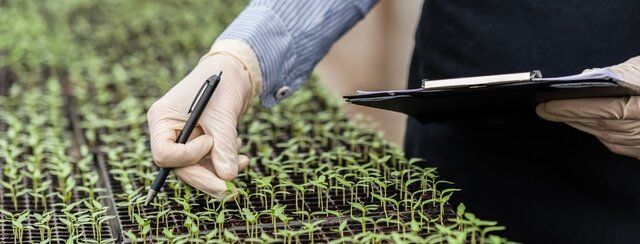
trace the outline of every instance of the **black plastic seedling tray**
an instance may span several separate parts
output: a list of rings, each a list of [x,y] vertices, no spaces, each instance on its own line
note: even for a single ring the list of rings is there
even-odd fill
[[[36,206],[35,198],[27,194],[17,197],[17,208],[14,208],[13,201],[0,183],[0,208],[14,214],[28,211],[32,214],[53,211],[53,216],[48,225],[51,229],[51,243],[64,243],[69,237],[69,231],[66,225],[60,221],[59,217],[63,216],[61,201],[55,194],[60,185],[57,178],[46,172],[48,161],[45,157],[42,162],[45,172],[41,181],[50,181],[51,183],[44,193],[46,201],[43,205],[40,201]],[[72,160],[77,160],[80,153],[80,146],[85,144],[83,136],[79,132],[77,114],[73,105],[73,98],[63,91],[64,105],[61,112],[69,121],[69,125],[64,132],[72,141],[71,146],[65,149],[65,156]],[[38,243],[42,241],[36,220],[30,216],[21,224],[34,229],[24,228],[22,243]],[[101,225],[101,240],[108,240],[114,238],[121,230],[117,219],[112,219]],[[11,221],[0,221],[0,243],[15,243]],[[113,200],[109,196],[110,190],[96,192],[101,203],[108,208],[107,214],[115,214]],[[70,202],[76,202],[90,197],[87,192],[82,191],[74,187]],[[86,233],[81,237],[87,240],[96,239],[90,225],[79,226],[79,231]],[[19,157],[19,161],[26,161],[33,151],[31,148],[23,146],[23,152]],[[105,189],[109,187],[105,178],[102,174],[94,187],[98,189]],[[11,84],[6,80],[13,77],[5,72],[3,77],[0,77],[0,84]],[[25,189],[33,187],[31,181],[24,177],[21,183]],[[106,172],[95,163],[90,165],[92,172]],[[5,131],[9,126],[0,120],[0,131]],[[0,156],[0,172],[4,172],[5,163]],[[1,95],[7,95],[7,87],[0,86]],[[87,209],[81,209],[82,205],[78,205],[71,212],[79,212]],[[79,182],[79,175],[71,174]],[[4,174],[0,173],[0,177],[4,177]],[[0,216],[1,220],[7,216]],[[4,108],[13,110],[14,108]]]
[[[355,235],[362,232],[361,223],[353,220],[347,215],[339,217],[320,214],[311,216],[311,222],[322,220],[319,231],[314,232],[313,241],[326,242],[340,238],[340,234],[335,231],[342,221],[347,220],[347,225],[343,232],[345,236]],[[171,211],[168,215],[168,221],[158,224],[154,218],[150,218],[151,225],[154,229],[148,234],[146,239],[151,241],[163,236],[162,231],[164,227],[172,228],[175,235],[188,234],[187,228],[181,226],[185,221],[185,215],[172,212],[182,210],[181,206],[174,201],[168,201],[164,208]],[[131,242],[124,233],[130,231],[139,236],[140,234],[137,223],[129,216],[127,207],[116,206],[118,219],[118,224],[122,229],[116,233],[118,239],[126,243]],[[246,223],[238,212],[227,214],[223,227],[239,238],[248,238]],[[343,197],[341,192],[330,191],[329,202],[329,210],[348,212],[351,207],[348,203],[343,203]],[[123,201],[117,197],[125,192],[125,187],[109,173],[106,178],[109,185],[108,189],[115,202]],[[402,206],[397,212],[394,205],[387,203],[387,209],[388,215],[403,222],[411,221],[410,211]],[[277,197],[274,203],[282,206],[286,205],[284,213],[288,216],[295,216],[295,200],[290,195],[286,200],[281,197]],[[311,214],[320,210],[317,205],[317,194],[313,192],[306,192],[304,210]],[[274,237],[273,226],[270,217],[263,216],[259,218],[257,226],[259,233],[264,233]],[[206,201],[203,195],[199,195],[190,201],[193,206],[192,213],[205,211]],[[392,224],[381,224],[376,227],[376,232],[382,233],[399,232],[405,231]],[[100,169],[109,169],[109,162],[105,153],[97,149],[97,162]],[[285,142],[290,138],[292,132],[291,128],[282,128],[283,135],[270,142],[271,146]],[[205,236],[208,232],[216,230],[216,222],[204,221],[200,223],[200,234]],[[147,188],[135,173],[131,173],[128,178],[133,179],[131,189],[144,189],[143,194]],[[354,148],[340,141],[331,141],[327,146],[316,148],[319,152],[331,150],[333,147],[342,146],[349,148]],[[265,165],[259,160],[251,167],[260,177],[267,176]],[[249,202],[248,209],[255,213],[265,210],[260,202],[254,199]],[[440,209],[438,205],[427,205],[425,213],[429,216],[436,216],[440,214]],[[380,206],[374,210],[369,211],[366,216],[376,219],[384,216],[383,208]],[[379,201],[359,196],[353,201],[366,205],[374,204],[379,205]],[[298,220],[287,222],[287,229],[300,229],[307,220],[302,221]],[[140,206],[140,213],[144,216],[159,211],[153,206]],[[107,145],[100,141],[101,134],[105,134],[107,130],[98,130],[96,148],[108,148],[115,145]],[[455,214],[450,205],[446,204],[443,219],[455,218]],[[173,197],[177,194],[166,183],[161,194],[166,194],[167,199]],[[256,186],[250,182],[246,182],[244,176],[240,175],[236,181],[245,181],[247,191],[255,192]],[[305,183],[301,175],[289,175],[289,181],[296,183]],[[297,237],[297,242],[310,242],[308,235],[302,235]],[[397,193],[397,189],[389,188],[387,194],[391,196]],[[232,209],[237,209],[234,202],[230,202],[226,205]],[[420,189],[419,184],[415,184],[410,187],[412,191]],[[276,226],[281,229],[285,223],[278,220]],[[367,231],[374,228],[372,223],[366,223]],[[282,150],[275,147],[274,154],[278,154]],[[152,166],[151,172],[157,172],[156,166]],[[347,191],[345,198],[350,200],[351,196]],[[175,177],[171,175],[169,181],[176,181]],[[357,145],[356,150],[363,150],[361,145]],[[422,231],[421,236],[427,236],[427,232]],[[278,179],[274,179],[274,185],[278,184]],[[256,154],[256,148],[249,149]],[[311,164],[308,168],[314,168],[315,164]],[[156,236],[156,226],[160,227]],[[318,104],[318,108],[322,109],[322,104]],[[366,163],[363,155],[362,164]],[[373,140],[374,135],[370,135]]]
[[[127,202],[122,196],[128,188],[140,191],[139,195],[143,195],[148,187],[138,171],[140,165],[127,165],[127,178],[131,179],[130,185],[122,185],[113,171],[115,163],[109,154],[113,148],[119,148],[118,154],[125,155],[134,150],[133,144],[125,139],[108,142],[104,140],[110,133],[125,133],[132,129],[126,126],[115,128],[100,128],[96,130],[96,137],[90,140],[86,137],[87,128],[83,127],[84,118],[77,108],[79,102],[71,94],[65,85],[64,94],[64,113],[69,122],[67,132],[73,140],[72,146],[67,150],[70,158],[78,154],[82,145],[88,146],[93,156],[91,170],[98,173],[99,180],[96,186],[103,189],[99,194],[101,203],[109,208],[106,214],[115,217],[102,225],[102,239],[118,243],[133,243],[126,233],[130,232],[137,236],[141,236],[139,224],[130,215],[126,206],[118,205]],[[304,234],[294,236],[292,242],[327,242],[345,236],[354,236],[363,233],[361,223],[351,218],[351,205],[343,199],[364,205],[378,205],[366,212],[366,217],[375,220],[385,217],[384,209],[379,200],[365,196],[361,191],[357,196],[349,191],[331,190],[323,193],[322,200],[326,207],[319,207],[317,192],[310,191],[304,193],[304,204],[300,209],[313,214],[305,218],[296,213],[296,201],[293,195],[275,197],[274,205],[286,206],[283,213],[293,219],[285,223],[277,219],[275,226],[281,234],[281,229],[294,230],[304,230],[306,224],[318,221],[322,221],[312,235]],[[146,236],[147,243],[162,241],[166,237],[162,232],[165,227],[171,229],[174,235],[189,234],[188,229],[184,226],[187,216],[179,212],[183,207],[171,198],[180,196],[168,185],[178,181],[172,173],[160,194],[167,201],[163,208],[169,212],[165,221],[158,222],[153,216],[158,210],[156,206],[138,206],[136,212],[150,221],[151,230]],[[250,166],[253,173],[252,178],[260,178],[273,175],[273,185],[280,183],[280,179],[269,172],[268,164],[262,160],[272,160],[289,149],[281,145],[290,140],[297,133],[293,127],[281,127],[270,125],[276,133],[274,137],[263,142],[273,149],[269,157],[259,156],[257,145],[250,145],[244,152],[256,159]],[[350,152],[370,152],[380,155],[384,155],[393,151],[388,144],[375,149],[370,146],[355,144],[342,140],[329,138],[326,143],[309,144],[305,146],[299,145],[300,160],[304,160],[307,152],[314,151],[319,155],[341,147]],[[240,243],[250,237],[247,226],[234,201],[225,203],[226,208],[232,210],[225,215],[223,229],[240,238]],[[450,224],[449,220],[457,217],[451,206],[445,203],[443,211],[438,204],[427,204],[422,213],[432,219],[444,213],[439,223]],[[401,204],[397,210],[395,205],[387,202],[386,207],[388,215],[392,220],[407,224],[412,220],[411,211]],[[282,240],[282,236],[276,233],[271,217],[263,215],[257,219],[256,229],[258,233]],[[367,222],[364,229],[377,233],[406,232],[411,231],[394,224],[379,223],[375,226],[372,222]],[[53,243],[61,243],[68,238],[69,233],[64,224],[54,217],[51,222]],[[194,196],[190,201],[192,213],[207,213],[207,196],[194,190]],[[254,181],[248,181],[248,173],[241,173],[235,181],[236,185],[249,192],[258,192]],[[203,237],[214,231],[222,232],[214,221],[201,220],[199,227],[199,237]],[[11,223],[0,222],[0,243],[13,243]],[[303,177],[304,173],[290,174],[285,178],[289,181],[298,184],[304,183],[318,176],[307,172],[307,181]],[[24,195],[20,199],[18,212],[25,210],[40,212],[31,202],[30,197]],[[264,212],[266,209],[258,199],[252,198],[245,207],[254,213]],[[23,242],[41,242],[38,228],[34,230],[25,230]],[[321,98],[312,96],[309,101],[315,110],[332,109],[321,102]],[[366,165],[371,157],[364,153],[355,153],[354,165]],[[53,205],[58,202],[57,197],[51,195],[46,198],[50,209],[54,209],[57,216],[64,214]],[[349,123],[344,117],[336,116],[340,118],[336,128],[330,129],[335,133],[348,133],[348,128],[340,128],[340,123]],[[148,157],[143,169],[147,175],[158,171]],[[0,209],[12,209],[11,200],[4,196],[0,196]],[[400,194],[399,189],[391,187],[386,190],[387,196],[394,196],[397,201]],[[74,190],[73,201],[87,198],[86,193],[78,190]],[[376,135],[363,132],[360,136],[365,140],[381,140]],[[245,120],[240,127],[240,135],[245,134],[251,120]],[[419,181],[408,186],[410,192],[422,190]],[[307,162],[306,168],[315,169],[319,167],[320,161]],[[309,130],[307,137],[323,139],[323,135]],[[345,163],[335,159],[330,159],[332,165],[339,169]],[[338,211],[343,215],[338,217],[329,213],[317,214],[322,210]],[[423,237],[430,235],[425,228],[416,233]],[[91,226],[82,226],[81,231],[92,233]],[[143,126],[139,136],[146,139],[146,127]],[[55,177],[48,175],[53,187],[57,185]],[[429,199],[432,192],[428,191],[421,195],[425,199]],[[353,216],[361,216],[360,210],[353,209]],[[25,224],[35,226],[34,219],[29,219]],[[393,165],[388,163],[383,167],[393,171]],[[336,230],[346,221],[342,233]],[[380,192],[380,187],[371,187],[371,191]],[[102,106],[118,106],[116,102]],[[144,151],[150,151],[147,141]],[[52,193],[57,189],[51,188],[47,192]],[[0,129],[7,126],[0,122]],[[257,119],[264,123],[270,123],[263,119]],[[314,111],[301,111],[305,113],[314,113]],[[83,238],[92,239],[89,234]],[[275,112],[286,113],[282,109]]]

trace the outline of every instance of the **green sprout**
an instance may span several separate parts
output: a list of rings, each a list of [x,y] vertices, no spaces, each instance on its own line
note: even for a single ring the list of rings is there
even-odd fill
[[[11,214],[13,213],[0,209],[0,214],[1,212],[4,216],[6,221],[7,221],[11,222],[13,234],[14,234],[14,243],[22,243],[24,231],[26,229],[33,229],[33,227],[31,226],[25,226],[23,222],[29,218],[30,211],[26,210],[21,213]]]
[[[319,225],[326,221],[324,220],[320,220],[310,223],[302,222],[304,231],[308,233],[308,238],[310,239],[311,243],[314,243],[314,235],[315,231],[323,229]]]
[[[150,232],[151,228],[150,220],[148,220],[144,219],[141,215],[137,214],[134,215],[135,219],[135,223],[136,222],[138,226],[138,230],[142,235],[141,240],[142,238],[143,242],[146,242],[146,237],[149,232]],[[185,224],[186,226],[186,221]]]
[[[361,223],[363,232],[366,231],[366,222],[371,220],[366,217],[366,216],[368,212],[376,209],[378,207],[375,205],[362,205],[361,203],[355,202],[349,202],[351,206],[351,218]],[[359,209],[358,210],[362,212],[362,217],[354,217],[352,212],[353,208]]]
[[[315,187],[315,190],[317,193],[318,207],[321,208],[323,207],[323,199],[322,195],[323,191],[327,189],[327,187],[325,184],[326,177],[323,175],[321,175],[315,180],[310,181],[306,184],[304,185],[307,185]]]
[[[257,178],[253,179],[256,184],[256,187],[261,190],[258,191],[262,192],[266,197],[267,193],[270,197],[270,205],[264,205],[263,207],[267,208],[269,206],[273,206],[275,199],[274,186],[271,184],[273,177],[269,176],[268,177],[264,177],[259,179]]]
[[[0,183],[4,188],[9,190],[9,193],[6,193],[6,195],[10,196],[13,202],[14,210],[18,210],[18,197],[25,195],[30,190],[26,189],[21,189],[25,186],[21,183],[23,179],[22,175],[18,173],[18,168],[13,164],[8,164],[3,167],[3,171],[5,176],[8,180],[7,181],[1,180]]]
[[[284,216],[284,211],[286,207],[286,205],[284,206],[280,206],[279,204],[275,204],[270,210],[269,208],[269,212],[268,212],[271,217],[274,231],[277,230],[276,223],[276,219],[284,219],[288,220],[288,216],[287,218],[285,214]]]
[[[243,218],[246,222],[247,235],[250,237],[254,237],[257,233],[258,232],[257,225],[258,216],[255,214],[250,210],[246,208],[242,208],[241,213]]]
[[[340,238],[344,238],[344,232],[346,228],[348,223],[347,220],[345,220],[341,222],[338,227],[338,230],[340,234]]]
[[[40,234],[40,239],[43,241],[50,241],[51,239],[51,228],[49,225],[54,213],[54,211],[48,211],[50,212],[45,212],[41,214],[37,213],[32,214],[36,218],[37,222],[36,226],[39,228]]]

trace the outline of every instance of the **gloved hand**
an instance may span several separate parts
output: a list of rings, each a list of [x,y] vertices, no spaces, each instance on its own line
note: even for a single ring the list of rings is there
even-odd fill
[[[149,126],[151,148],[154,161],[160,167],[174,168],[173,172],[186,183],[215,197],[221,197],[226,189],[224,181],[232,180],[249,162],[248,156],[238,154],[240,143],[236,129],[238,118],[248,109],[259,90],[259,79],[252,77],[252,71],[257,65],[257,59],[249,66],[238,57],[237,46],[231,45],[214,45],[211,52],[203,57],[195,68],[185,77],[151,106],[147,114]],[[188,110],[197,92],[207,78],[221,70],[223,71],[220,82],[210,101],[200,118],[197,126],[186,144],[176,144],[175,141],[180,131],[184,126],[188,116]]]
[[[544,119],[557,122],[564,122],[573,127],[596,136],[608,149],[615,153],[632,157],[640,158],[640,96],[628,96],[626,97],[557,100],[539,104],[536,109],[537,114]],[[613,73],[626,82],[622,85],[638,90],[640,86],[640,56],[631,59],[621,64],[608,67]]]

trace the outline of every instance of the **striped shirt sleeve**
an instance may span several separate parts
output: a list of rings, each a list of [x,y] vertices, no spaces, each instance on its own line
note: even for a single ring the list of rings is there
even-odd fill
[[[270,107],[274,105],[293,91],[297,90],[309,76],[314,67],[328,51],[332,44],[357,22],[365,16],[378,0],[253,0],[246,8],[218,38],[218,40],[229,39],[240,39],[248,43],[257,55],[263,77],[261,102],[263,106]]]

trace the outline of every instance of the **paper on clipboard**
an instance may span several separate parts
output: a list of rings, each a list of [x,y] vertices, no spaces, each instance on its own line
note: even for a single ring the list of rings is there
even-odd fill
[[[346,101],[355,104],[376,108],[404,113],[414,117],[423,122],[450,118],[456,116],[502,114],[528,109],[532,109],[539,103],[559,99],[564,99],[640,95],[640,87],[627,82],[623,80],[608,69],[604,68],[574,75],[559,77],[544,78],[537,72],[526,72],[503,75],[453,79],[424,81],[424,84],[429,83],[436,84],[416,89],[372,91],[359,91],[354,95],[344,97]],[[486,78],[500,78],[494,81]]]

